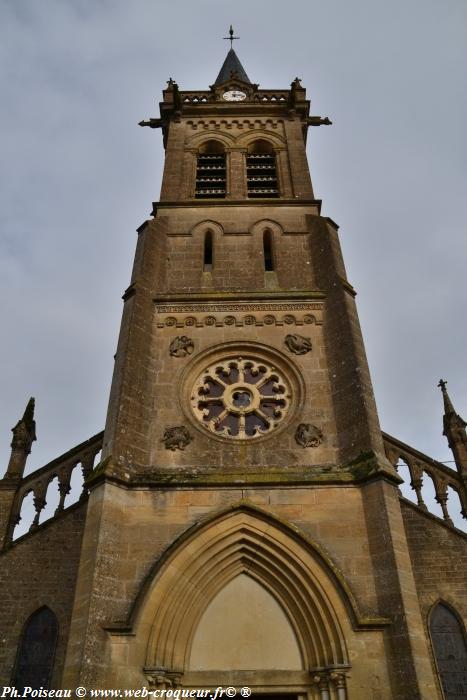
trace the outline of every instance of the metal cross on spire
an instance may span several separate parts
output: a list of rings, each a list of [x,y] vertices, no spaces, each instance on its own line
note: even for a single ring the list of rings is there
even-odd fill
[[[231,44],[231,48],[233,48],[233,40],[236,40],[240,38],[241,37],[235,36],[234,35],[234,31],[232,25],[230,25],[229,33],[229,37],[225,37],[222,39],[226,40],[230,40]]]

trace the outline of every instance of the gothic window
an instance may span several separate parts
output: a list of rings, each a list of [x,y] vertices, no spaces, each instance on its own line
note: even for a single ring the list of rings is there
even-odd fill
[[[204,240],[203,265],[203,269],[206,273],[212,271],[213,263],[213,240],[212,233],[209,229],[205,234]]]
[[[223,146],[219,141],[210,140],[201,146],[197,159],[197,164],[195,194],[195,198],[217,199],[221,198],[225,198],[226,190],[226,160],[225,151]]]
[[[42,607],[31,615],[24,628],[19,647],[13,681],[13,685],[20,690],[27,686],[34,689],[49,688],[53,667],[58,634],[58,622],[54,613],[47,607]]]
[[[437,668],[444,694],[445,700],[456,700],[467,695],[467,649],[464,631],[459,620],[453,611],[446,605],[440,602],[436,605],[431,614],[430,621],[430,631]]]
[[[281,423],[288,411],[291,401],[291,389],[289,381],[285,374],[261,358],[253,356],[232,356],[223,358],[207,367],[197,379],[191,393],[191,403],[193,412],[204,428],[217,435],[240,439],[254,438],[269,433]]]
[[[266,272],[270,271],[274,271],[273,249],[272,246],[272,235],[269,229],[263,232],[263,246],[264,264],[264,268]]]
[[[274,150],[272,146],[269,142],[262,140],[258,140],[251,145],[246,156],[247,172],[247,189],[249,198],[274,198],[279,196],[276,168],[276,160]]]

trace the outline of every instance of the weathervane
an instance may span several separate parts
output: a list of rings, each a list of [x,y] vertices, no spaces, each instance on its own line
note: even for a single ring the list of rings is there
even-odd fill
[[[222,39],[226,40],[230,40],[231,44],[231,50],[233,47],[233,40],[236,40],[240,38],[241,37],[234,36],[234,31],[232,25],[230,25],[229,33],[229,37],[225,37]]]

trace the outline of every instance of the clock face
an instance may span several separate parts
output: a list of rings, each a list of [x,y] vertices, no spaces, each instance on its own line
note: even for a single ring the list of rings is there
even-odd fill
[[[223,99],[227,101],[241,101],[245,99],[247,95],[243,92],[239,90],[229,90],[222,95]]]

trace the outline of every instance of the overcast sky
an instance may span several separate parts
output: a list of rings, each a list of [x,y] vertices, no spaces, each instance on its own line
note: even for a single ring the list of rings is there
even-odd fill
[[[463,0],[289,0],[283,3],[258,0],[215,1],[85,0],[2,0],[0,7],[0,122],[1,134],[0,275],[2,311],[0,437],[0,456],[6,468],[12,428],[32,394],[36,399],[37,440],[29,461],[29,470],[42,465],[103,428],[122,306],[121,295],[128,284],[136,239],[135,229],[145,220],[159,194],[163,153],[160,131],[138,128],[139,120],[158,115],[158,103],[168,77],[176,78],[181,89],[205,89],[214,81],[228,49],[227,34],[230,22],[241,38],[234,46],[251,80],[266,88],[286,88],[298,74],[312,101],[312,113],[330,117],[334,126],[309,130],[308,150],[315,195],[323,200],[323,214],[338,222],[349,280],[354,285],[382,428],[443,462],[453,459],[442,433],[442,402],[437,382],[445,377],[456,408],[467,419],[466,335],[466,247],[467,3]]]

